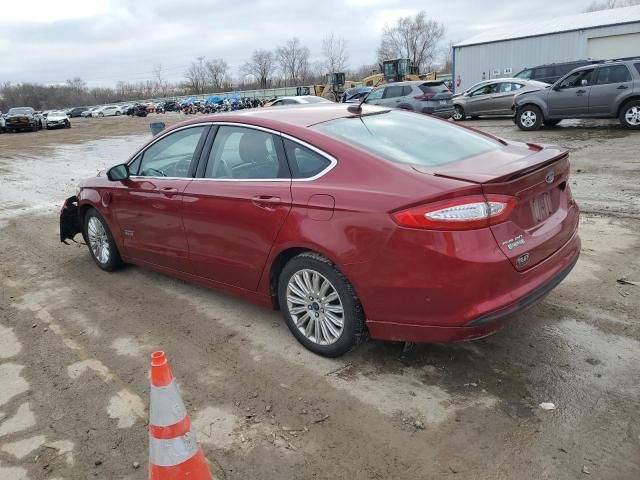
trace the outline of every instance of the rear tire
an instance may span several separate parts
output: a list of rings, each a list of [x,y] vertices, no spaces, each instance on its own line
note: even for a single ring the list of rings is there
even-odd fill
[[[454,105],[454,113],[452,117],[455,121],[463,121],[466,119],[466,115],[463,108],[459,105]]]
[[[525,105],[517,110],[515,118],[517,127],[524,131],[540,130],[543,120],[542,111],[536,105]]]
[[[619,116],[619,120],[621,124],[625,127],[629,129],[640,130],[640,101],[636,100],[637,101],[631,101],[627,103],[621,108]]]
[[[365,318],[362,307],[350,282],[334,264],[323,256],[313,252],[305,252],[291,259],[284,267],[278,279],[278,295],[279,303],[288,327],[296,339],[309,350],[317,354],[328,357],[337,357],[351,350],[361,343],[365,330],[364,324]]]
[[[113,271],[121,268],[124,264],[121,258],[116,244],[106,222],[100,213],[96,209],[92,208],[85,213],[83,224],[84,227],[83,234],[91,255],[100,269],[107,271]]]
[[[122,115],[121,114],[121,112],[117,111],[116,111],[115,115],[118,116]]]

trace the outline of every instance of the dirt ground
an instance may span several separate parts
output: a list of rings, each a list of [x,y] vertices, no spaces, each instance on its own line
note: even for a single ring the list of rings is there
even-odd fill
[[[323,359],[304,350],[290,335],[278,312],[267,311],[237,299],[134,266],[109,275],[95,267],[85,246],[61,244],[58,240],[58,213],[62,200],[73,193],[79,178],[95,174],[96,169],[124,161],[150,135],[148,123],[159,118],[169,124],[183,119],[179,114],[145,118],[74,119],[70,130],[0,135],[0,480],[146,479],[149,352],[159,348],[166,350],[204,450],[217,479],[578,479],[640,479],[640,285],[618,283],[622,278],[640,282],[640,133],[627,131],[610,122],[562,122],[558,128],[528,133],[518,131],[508,118],[468,122],[507,139],[563,145],[571,150],[573,192],[583,211],[581,227],[583,254],[574,271],[552,294],[498,334],[478,342],[450,345],[419,345],[403,353],[403,344],[369,341],[355,352],[336,360]],[[540,402],[554,402],[556,410],[542,410]]]

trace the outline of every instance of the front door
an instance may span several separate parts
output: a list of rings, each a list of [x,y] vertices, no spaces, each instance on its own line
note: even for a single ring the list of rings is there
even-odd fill
[[[203,143],[208,126],[196,126],[178,130],[159,139],[142,152],[129,164],[130,176],[129,180],[123,183],[123,188],[113,189],[111,205],[121,231],[125,252],[128,257],[160,266],[187,272],[191,270],[188,258],[188,245],[182,221],[183,192],[192,179],[193,170]]]
[[[571,118],[585,116],[588,114],[589,102],[589,97],[594,68],[579,70],[569,74],[548,90],[548,99],[547,99],[549,114],[552,117]]]
[[[218,128],[206,162],[206,166],[184,191],[183,219],[188,239],[191,263],[196,274],[212,280],[250,290],[256,289],[273,243],[291,208],[291,175],[284,155],[281,136],[250,127],[225,125]]]
[[[491,113],[493,106],[492,108],[493,95],[497,93],[498,83],[490,83],[477,88],[471,92],[464,108],[467,116],[471,116],[487,114]]]

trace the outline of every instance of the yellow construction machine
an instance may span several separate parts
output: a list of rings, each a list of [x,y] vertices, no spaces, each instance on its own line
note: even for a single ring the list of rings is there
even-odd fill
[[[425,74],[420,74],[417,66],[411,63],[407,58],[396,59],[383,61],[383,72],[378,72],[364,78],[362,81],[363,86],[368,86],[373,87],[388,83],[404,81],[423,80],[436,80],[436,73],[432,72]]]

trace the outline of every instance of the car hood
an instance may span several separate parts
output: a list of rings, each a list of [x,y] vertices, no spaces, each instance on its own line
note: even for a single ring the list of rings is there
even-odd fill
[[[47,120],[49,121],[53,120],[54,121],[64,120],[68,117],[67,116],[62,114],[58,114],[54,115],[50,114],[47,116]]]
[[[6,118],[8,119],[15,118],[19,118],[24,117],[31,118],[35,116],[35,114],[31,113],[22,113],[20,114],[8,114]]]

